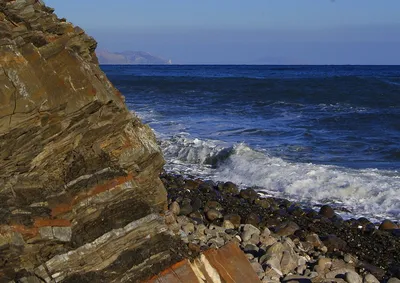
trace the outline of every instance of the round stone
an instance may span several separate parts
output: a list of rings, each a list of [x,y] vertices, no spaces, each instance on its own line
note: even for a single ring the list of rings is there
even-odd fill
[[[181,206],[179,215],[186,215],[190,214],[193,210],[192,206],[188,203],[186,203]]]
[[[219,202],[215,201],[207,201],[206,206],[205,204],[204,210],[205,212],[209,210],[210,209],[214,209],[218,211],[222,211],[223,209],[222,205]]]
[[[379,283],[379,280],[373,275],[369,273],[365,275],[364,279],[364,283]]]
[[[345,273],[345,278],[344,278],[346,282],[351,283],[362,283],[362,279],[360,275],[359,276],[356,272],[352,271],[350,271]]]
[[[393,277],[391,278],[386,282],[389,283],[400,283],[400,279],[397,278],[397,277]]]
[[[226,182],[220,186],[220,190],[223,192],[228,193],[235,195],[237,195],[239,193],[239,189],[237,185],[231,182]]]
[[[250,224],[254,226],[258,226],[261,221],[261,219],[259,215],[255,213],[250,213],[246,218],[245,222],[246,224]]]
[[[206,216],[208,220],[213,221],[217,219],[219,219],[223,217],[221,213],[221,212],[217,211],[219,210],[214,209],[210,209],[206,212]]]
[[[327,205],[323,205],[320,209],[319,214],[327,218],[331,218],[335,215],[334,211],[331,206]]]
[[[384,220],[379,227],[379,230],[390,230],[397,229],[398,227],[395,223],[390,220]]]
[[[234,228],[238,228],[240,226],[241,222],[241,217],[237,214],[228,214],[224,216],[224,220],[228,220],[236,227]]]
[[[255,200],[260,196],[258,194],[254,189],[250,188],[246,188],[248,189],[242,190],[240,192],[240,197],[247,200],[252,203]]]
[[[299,230],[300,228],[295,222],[291,221],[288,221],[283,223],[276,228],[276,234],[280,236],[288,236],[293,235],[295,231]]]

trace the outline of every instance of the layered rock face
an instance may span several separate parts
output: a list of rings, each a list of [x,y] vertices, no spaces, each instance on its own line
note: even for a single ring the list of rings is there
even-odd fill
[[[123,97],[111,84],[98,66],[95,54],[96,42],[81,29],[62,19],[58,19],[51,9],[34,0],[0,0],[0,282],[18,281],[27,282],[120,282],[135,281],[146,273],[146,268],[154,263],[161,265],[163,261],[171,261],[171,255],[165,251],[165,244],[173,240],[165,231],[164,219],[159,215],[166,207],[166,192],[158,176],[164,161],[151,130],[126,109]]]

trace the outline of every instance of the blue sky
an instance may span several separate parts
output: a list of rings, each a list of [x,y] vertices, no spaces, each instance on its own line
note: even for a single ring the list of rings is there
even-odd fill
[[[80,26],[97,39],[100,48],[112,51],[137,50],[147,51],[179,63],[222,64],[234,63],[239,64],[394,64],[400,64],[400,57],[397,50],[400,50],[400,0],[261,0],[115,0],[111,1],[99,0],[46,0],[46,5],[56,8],[56,14]]]

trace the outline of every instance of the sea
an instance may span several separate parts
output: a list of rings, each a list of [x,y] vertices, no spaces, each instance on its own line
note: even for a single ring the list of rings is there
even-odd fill
[[[165,167],[167,171],[192,177],[220,181],[231,181],[243,188],[253,186],[265,196],[282,197],[315,208],[324,204],[330,204],[345,218],[365,217],[376,222],[386,219],[400,221],[400,66],[290,66],[212,65],[102,65],[102,69],[115,86],[122,92],[130,109],[154,130],[167,163]]]

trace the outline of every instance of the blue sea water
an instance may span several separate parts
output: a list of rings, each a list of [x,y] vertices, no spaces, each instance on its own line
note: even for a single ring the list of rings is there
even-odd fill
[[[347,216],[366,216],[377,221],[386,218],[400,221],[400,66],[194,66],[174,65],[152,66],[116,66],[101,66],[109,78],[125,96],[128,107],[136,113],[155,130],[167,162],[166,169],[174,172],[223,181],[230,180],[244,186],[258,186],[265,194],[285,197],[311,205],[326,203],[347,208],[350,212]]]

